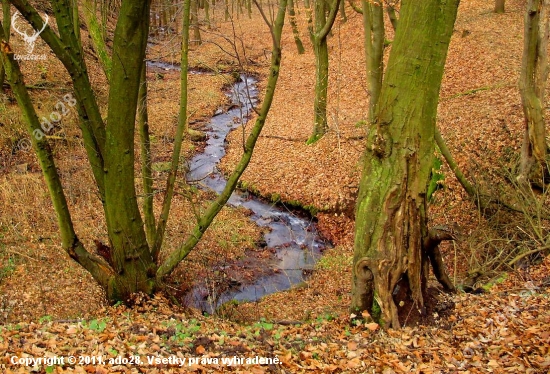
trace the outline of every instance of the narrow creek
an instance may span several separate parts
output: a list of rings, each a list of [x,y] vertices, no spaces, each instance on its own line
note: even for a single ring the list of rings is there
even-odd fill
[[[266,295],[276,292],[286,290],[303,281],[305,275],[311,272],[322,251],[330,245],[319,234],[311,218],[303,217],[282,206],[267,203],[245,192],[236,190],[227,203],[234,207],[242,206],[251,212],[250,219],[259,226],[266,228],[264,236],[264,250],[273,252],[275,257],[269,265],[274,271],[261,276],[249,283],[237,284],[226,291],[214,297],[205,280],[197,283],[185,297],[186,304],[212,314],[217,307],[228,301],[255,301]],[[254,107],[258,102],[258,92],[255,78],[241,74],[241,79],[233,84],[227,93],[231,103],[228,110],[219,109],[206,126],[207,139],[205,149],[189,161],[189,171],[186,177],[189,183],[193,183],[204,189],[208,189],[220,193],[227,183],[217,166],[225,154],[226,138],[229,133],[246,123]],[[163,62],[162,67],[166,69],[172,67]],[[178,65],[172,65],[173,69],[179,69]]]

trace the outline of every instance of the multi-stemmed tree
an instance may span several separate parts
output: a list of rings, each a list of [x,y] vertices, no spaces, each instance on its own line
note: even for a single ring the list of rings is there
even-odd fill
[[[73,0],[52,0],[52,6],[57,24],[58,33],[48,26],[28,0],[9,0],[37,31],[45,28],[40,35],[64,66],[72,80],[76,105],[82,137],[104,212],[109,240],[107,252],[100,256],[86,249],[75,231],[63,187],[47,138],[33,135],[42,128],[26,88],[18,63],[3,31],[0,26],[1,54],[11,87],[21,109],[48,187],[57,217],[63,248],[69,256],[86,269],[105,290],[110,301],[125,300],[129,294],[140,291],[150,294],[161,286],[164,279],[195,246],[230,196],[249,161],[270,107],[278,78],[281,55],[281,36],[286,9],[286,0],[280,1],[275,19],[269,26],[273,43],[270,69],[265,96],[253,128],[245,143],[243,156],[231,175],[223,192],[214,200],[180,247],[161,262],[158,257],[171,202],[165,200],[163,211],[156,227],[152,209],[144,208],[145,219],[140,212],[135,184],[135,168],[134,138],[140,87],[144,87],[145,50],[149,31],[150,0],[123,0],[120,7],[113,42],[107,120],[103,119],[88,76],[80,38],[75,30],[78,20]],[[190,0],[185,0],[185,6],[183,51],[187,50]],[[139,121],[146,154],[147,132],[143,116]],[[169,174],[167,191],[172,185],[179,168],[177,164]],[[186,54],[182,52],[182,63],[186,62]],[[184,118],[178,129],[186,127]]]

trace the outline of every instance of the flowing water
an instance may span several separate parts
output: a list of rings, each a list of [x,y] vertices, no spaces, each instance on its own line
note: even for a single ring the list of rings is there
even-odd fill
[[[219,295],[213,295],[206,282],[199,282],[185,297],[186,303],[212,314],[218,306],[230,300],[245,301],[254,301],[268,294],[288,289],[304,281],[304,274],[309,273],[325,248],[330,245],[321,238],[310,218],[304,218],[282,206],[270,204],[243,191],[234,191],[227,204],[236,207],[243,206],[253,213],[249,217],[259,226],[267,228],[265,236],[265,250],[275,251],[275,261],[268,265],[276,268],[276,272],[260,277],[249,284],[240,284]],[[226,185],[226,181],[216,166],[225,154],[226,138],[230,131],[235,130],[245,124],[254,107],[258,102],[258,92],[255,78],[241,74],[241,79],[232,85],[228,93],[231,103],[228,111],[219,109],[206,126],[208,138],[203,152],[190,159],[187,181],[196,184],[202,188],[220,193]],[[170,69],[170,65],[162,62],[162,69]],[[176,65],[171,65],[175,71],[180,68]]]

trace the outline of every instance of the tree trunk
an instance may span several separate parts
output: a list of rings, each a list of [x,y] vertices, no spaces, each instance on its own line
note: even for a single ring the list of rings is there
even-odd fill
[[[315,56],[316,70],[316,78],[314,108],[314,121],[313,132],[306,144],[311,144],[317,141],[327,132],[328,128],[327,113],[326,114],[327,104],[328,78],[329,70],[329,57],[327,39],[329,33],[335,20],[339,7],[340,0],[335,0],[331,5],[330,12],[327,18],[327,4],[325,0],[315,0],[315,31],[310,29],[312,37]]]
[[[212,28],[210,17],[210,0],[204,0],[204,8],[205,18],[205,22],[209,30],[210,29]]]
[[[272,45],[271,64],[267,82],[265,95],[253,128],[248,136],[244,145],[244,152],[239,162],[236,167],[228,178],[225,188],[211,204],[199,219],[191,234],[183,245],[177,250],[170,254],[158,269],[157,274],[157,278],[161,280],[172,272],[178,263],[186,257],[198,242],[212,222],[213,219],[226,203],[237,185],[239,179],[251,160],[255,145],[264,125],[272,103],[279,74],[281,59],[281,40],[287,4],[287,0],[281,0],[275,20],[272,25],[256,0],[255,3],[265,22],[269,25],[272,38]]]
[[[2,6],[3,24],[3,31],[6,39],[5,41],[9,43],[11,23],[10,7],[10,3],[6,0],[1,1]],[[0,91],[3,91],[3,86],[5,79],[6,74],[5,73],[5,69],[1,60],[0,63]]]
[[[495,0],[495,5],[494,12],[500,14],[505,12],[505,0]]]
[[[108,80],[110,79],[110,74],[112,67],[111,57],[109,55],[105,42],[105,36],[103,32],[103,26],[98,23],[98,18],[94,11],[94,6],[95,0],[83,0],[83,14],[85,23],[86,23],[93,47],[98,56],[101,66]]]
[[[362,0],[362,8],[364,32],[364,39],[366,59],[367,87],[370,95],[369,108],[369,123],[373,123],[375,110],[379,98],[382,85],[383,71],[383,62],[384,40],[385,34],[383,8],[379,0],[372,2],[366,0]]]
[[[529,0],[527,6],[525,17],[524,46],[521,75],[519,85],[525,119],[525,129],[521,155],[520,170],[518,180],[522,183],[529,181],[545,184],[544,179],[549,170],[546,158],[547,150],[544,111],[544,96],[548,74],[547,51],[549,31],[548,8],[549,0]]]
[[[190,45],[201,45],[202,41],[200,31],[198,17],[198,0],[191,0],[190,19],[191,26],[193,30],[193,38],[190,43]]]
[[[289,20],[292,30],[294,38],[295,43],[297,48],[298,54],[302,54],[305,53],[305,50],[299,34],[298,26],[296,20],[296,16],[294,4],[294,0],[288,0],[288,10]]]
[[[157,225],[154,243],[151,248],[153,259],[157,261],[164,238],[166,226],[168,221],[171,204],[174,193],[176,179],[180,163],[180,158],[184,137],[188,132],[187,110],[188,108],[188,66],[189,44],[189,35],[192,3],[197,0],[185,0],[183,5],[182,20],[181,68],[180,75],[180,106],[178,122],[174,142],[174,146],[169,174],[167,180],[162,209]],[[188,172],[185,169],[184,173]]]
[[[108,233],[111,246],[112,264],[116,274],[115,280],[107,291],[107,297],[112,300],[124,300],[132,293],[140,291],[151,294],[155,287],[155,268],[147,241],[144,226],[138,206],[134,182],[135,178],[134,166],[135,162],[134,143],[135,123],[138,95],[149,27],[149,1],[123,0],[120,12],[123,16],[119,18],[115,32],[113,55],[118,56],[113,62],[109,95],[104,168],[105,168],[105,208]]]
[[[398,20],[395,8],[396,4],[397,3],[391,4],[391,3],[386,6],[386,11],[391,24],[394,31],[396,31],[398,23]]]
[[[224,3],[224,18],[226,22],[229,21],[230,17],[229,6],[229,0],[225,0]]]
[[[340,7],[339,12],[340,14],[342,24],[343,23],[347,22],[347,16],[345,10],[345,3],[344,1],[340,1],[340,3],[339,7]]]
[[[456,16],[459,0],[427,0],[422,2],[405,2],[401,9],[400,25],[397,30],[373,123],[370,129],[357,202],[352,307],[352,312],[372,311],[375,298],[381,310],[380,322],[385,327],[399,328],[398,308],[393,297],[397,284],[411,298],[417,310],[424,312],[424,301],[428,272],[429,258],[424,245],[428,238],[426,203],[426,191],[433,160],[435,126],[439,93],[448,47]]]
[[[147,71],[147,65],[145,60],[142,65],[141,78],[138,103],[138,122],[140,137],[141,168],[143,188],[143,207],[146,235],[149,247],[153,247],[155,240],[156,229],[154,211],[154,195],[152,169],[152,162],[151,145],[149,129],[148,102],[147,98],[148,94],[148,88],[146,75]]]

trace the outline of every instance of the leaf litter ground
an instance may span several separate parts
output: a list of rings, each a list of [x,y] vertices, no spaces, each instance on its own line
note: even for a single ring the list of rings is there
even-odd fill
[[[329,112],[330,133],[312,147],[304,144],[311,130],[314,79],[311,46],[303,56],[295,54],[291,31],[286,29],[280,83],[266,127],[243,180],[250,189],[265,196],[317,207],[318,227],[337,247],[327,251],[310,278],[290,291],[274,294],[254,303],[224,305],[219,316],[206,317],[191,309],[175,306],[159,295],[151,299],[136,295],[134,308],[104,306],[103,295],[89,276],[67,259],[56,243],[54,216],[33,155],[25,152],[3,153],[1,194],[7,208],[2,223],[2,251],[6,266],[1,285],[3,319],[0,347],[5,372],[46,372],[45,368],[10,365],[10,357],[101,355],[105,360],[136,355],[185,358],[260,357],[278,357],[280,365],[249,365],[229,367],[200,363],[182,367],[174,365],[70,365],[54,367],[52,372],[100,373],[121,372],[136,373],[223,372],[354,372],[495,373],[517,372],[546,373],[550,367],[550,283],[548,279],[550,261],[515,272],[484,294],[440,295],[430,326],[409,326],[399,331],[382,329],[375,324],[350,325],[349,314],[354,202],[358,181],[365,130],[361,124],[367,111],[360,17],[348,8],[348,23],[337,24],[330,41],[332,54]],[[506,154],[519,152],[523,119],[517,89],[522,43],[522,3],[510,0],[505,15],[491,14],[491,4],[479,0],[462,2],[449,53],[439,111],[439,126],[460,166],[472,177],[480,167],[490,172]],[[68,141],[55,147],[61,157],[72,155],[60,168],[65,175],[73,175],[77,183],[68,183],[71,203],[84,210],[73,214],[85,241],[90,242],[105,231],[91,185],[91,176],[79,167],[83,160],[82,147],[71,143],[71,127],[67,125]],[[174,100],[180,90],[176,72],[150,73],[152,128],[156,139],[155,162],[167,162],[178,110]],[[246,213],[226,209],[198,254],[198,262],[224,255],[229,263],[254,247],[259,232],[246,220]],[[445,171],[445,189],[430,208],[433,223],[458,222],[466,234],[474,232],[479,217],[449,171]],[[247,54],[249,67],[260,75],[265,74],[269,36],[257,17],[239,20],[236,33],[244,38],[241,47]],[[220,90],[228,78],[191,78],[197,94],[190,105],[197,120],[207,117],[225,100]],[[221,57],[215,45],[208,43],[191,51],[193,66],[231,68],[235,63],[231,57]],[[447,265],[454,280],[463,273],[467,243],[443,247]],[[170,62],[178,61],[177,39],[172,47],[165,41],[151,48],[150,57]],[[227,173],[240,155],[242,134],[237,131],[230,136],[228,154],[221,167]],[[68,80],[60,66],[45,65],[48,80],[61,85]],[[169,230],[172,236],[188,231],[185,215],[179,215]],[[236,228],[240,235],[229,249],[215,240]],[[197,270],[188,264],[177,269],[180,281],[193,277]],[[95,86],[105,86],[96,65],[90,64]],[[189,210],[189,201],[175,199],[175,211]],[[29,81],[41,81],[40,69],[28,69]],[[56,103],[57,92],[40,95],[39,101]],[[16,199],[18,186],[35,199]],[[304,32],[304,13],[298,10]],[[222,33],[229,24],[219,22]],[[188,154],[196,146],[187,144]],[[169,251],[178,243],[168,243]],[[44,213],[36,215],[37,205]]]

